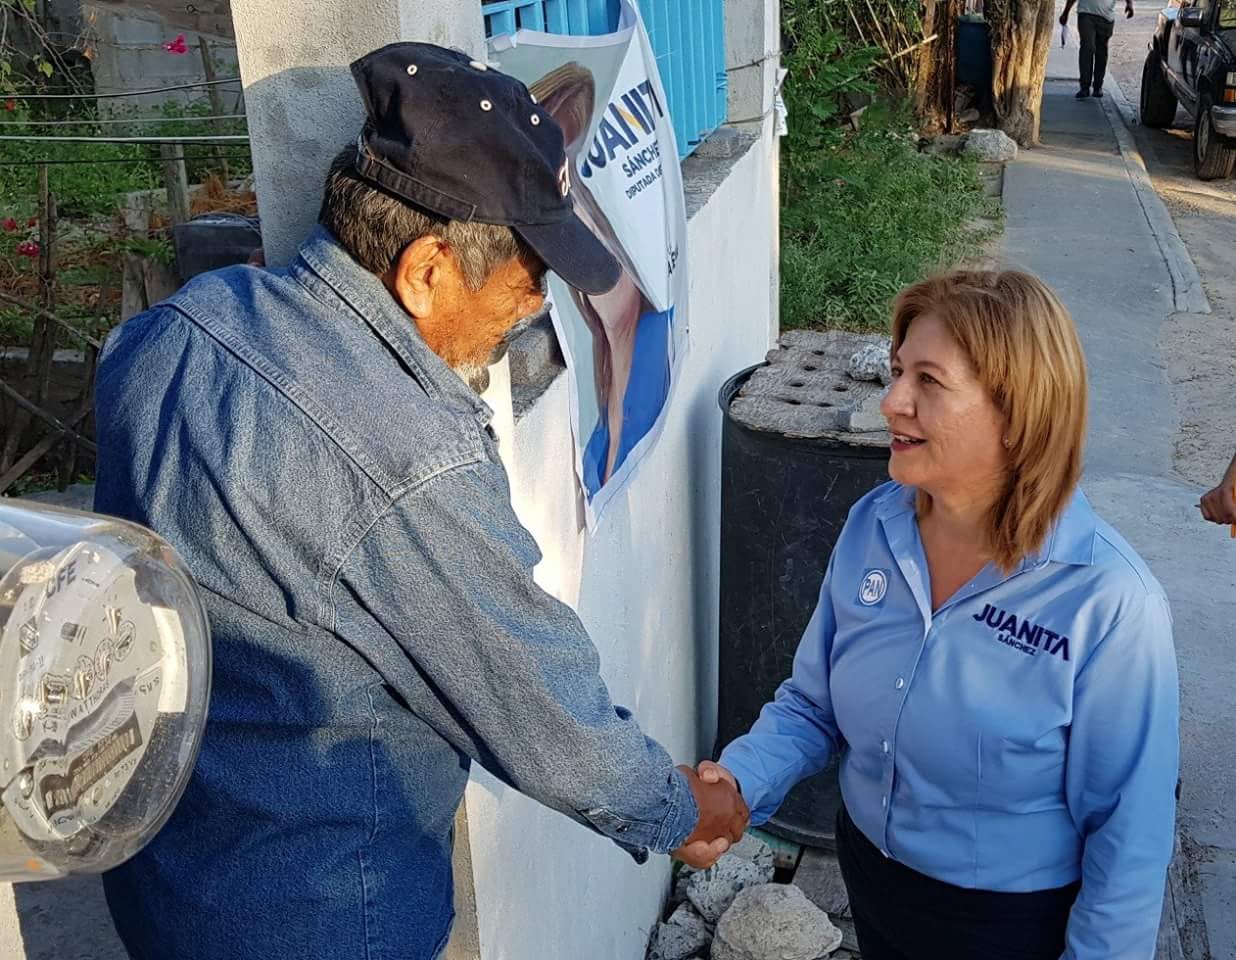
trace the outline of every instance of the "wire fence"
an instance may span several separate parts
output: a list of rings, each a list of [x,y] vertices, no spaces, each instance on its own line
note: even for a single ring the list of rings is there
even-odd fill
[[[75,158],[71,159],[41,158],[13,161],[0,161],[0,168],[51,165],[56,166],[75,165],[152,164],[161,162],[161,157],[155,154],[143,157],[101,158]],[[186,152],[182,155],[186,161],[213,161],[220,158],[227,159],[244,160],[250,157],[249,151],[233,150],[220,153],[212,151],[194,153]]]
[[[219,79],[198,81],[139,90],[82,94],[41,94],[14,93],[8,99],[27,101],[41,101],[132,98],[199,88],[206,88],[229,84],[237,84],[243,82],[239,76]]]
[[[0,130],[7,126],[18,127],[44,127],[147,124],[172,123],[191,123],[242,120],[247,120],[247,115],[242,113],[233,114],[171,117],[165,116],[156,116],[121,118],[92,118],[71,120],[67,119],[57,120],[0,121]]]
[[[166,295],[177,285],[172,228],[205,211],[251,214],[252,191],[242,183],[252,164],[243,105],[243,82],[236,73],[234,44],[199,36],[196,50],[180,36],[166,43],[127,43],[95,37],[91,32],[47,32],[26,15],[43,50],[31,63],[48,77],[8,69],[0,104],[0,330],[4,343],[29,345],[25,358],[0,358],[0,494],[51,482],[62,488],[93,467],[93,380],[98,351],[108,328]],[[109,50],[141,52],[163,48],[173,60],[183,54],[201,55],[201,79],[148,77],[143,88],[94,90],[89,61]],[[144,199],[126,205],[123,198],[163,183],[167,202],[147,211]],[[80,364],[56,359],[57,345],[84,347]],[[12,48],[0,34],[0,61],[9,60]],[[207,113],[192,103],[208,99]],[[190,188],[189,174],[204,186]]]

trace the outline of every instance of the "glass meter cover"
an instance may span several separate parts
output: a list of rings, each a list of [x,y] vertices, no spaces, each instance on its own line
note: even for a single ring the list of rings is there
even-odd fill
[[[150,531],[122,521],[14,500],[0,500],[0,881],[30,880],[104,871],[133,856],[163,825],[187,784],[202,736],[209,691],[211,640],[195,585],[171,548]]]

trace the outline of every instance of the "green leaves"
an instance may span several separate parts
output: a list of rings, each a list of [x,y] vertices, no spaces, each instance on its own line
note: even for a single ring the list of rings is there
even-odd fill
[[[835,126],[830,144],[806,150],[793,134],[783,142],[782,169],[781,322],[783,329],[829,327],[868,330],[885,330],[889,300],[905,285],[940,267],[957,263],[998,226],[995,220],[976,221],[981,215],[995,212],[983,195],[975,164],[963,159],[937,157],[919,152],[907,109],[876,103],[865,112],[859,132],[846,132]]]

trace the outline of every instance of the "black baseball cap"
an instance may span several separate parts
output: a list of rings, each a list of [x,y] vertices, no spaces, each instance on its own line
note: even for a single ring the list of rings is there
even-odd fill
[[[351,70],[369,116],[357,142],[356,171],[365,180],[418,207],[450,219],[510,226],[550,268],[575,289],[595,296],[614,288],[620,276],[620,264],[576,214],[570,192],[570,167],[560,126],[539,106],[523,83],[459,52],[429,44],[403,41],[385,46],[351,63]]]

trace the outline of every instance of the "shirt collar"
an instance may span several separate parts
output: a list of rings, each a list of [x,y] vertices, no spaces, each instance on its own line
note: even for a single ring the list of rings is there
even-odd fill
[[[1094,546],[1097,533],[1097,517],[1084,494],[1078,487],[1074,492],[1061,516],[1053,526],[1043,546],[1023,559],[1020,569],[1025,570],[1041,566],[1049,562],[1076,565],[1092,565],[1094,556]],[[876,511],[881,520],[886,522],[903,515],[915,513],[916,488],[895,484],[877,498]]]
[[[412,375],[433,398],[475,415],[484,426],[493,418],[493,411],[450,367],[427,346],[412,320],[398,305],[378,277],[355,262],[328,230],[319,225],[301,247],[296,258],[289,267],[289,274],[301,282],[316,286],[315,279],[323,283],[345,304],[358,314],[380,339],[399,356]]]

